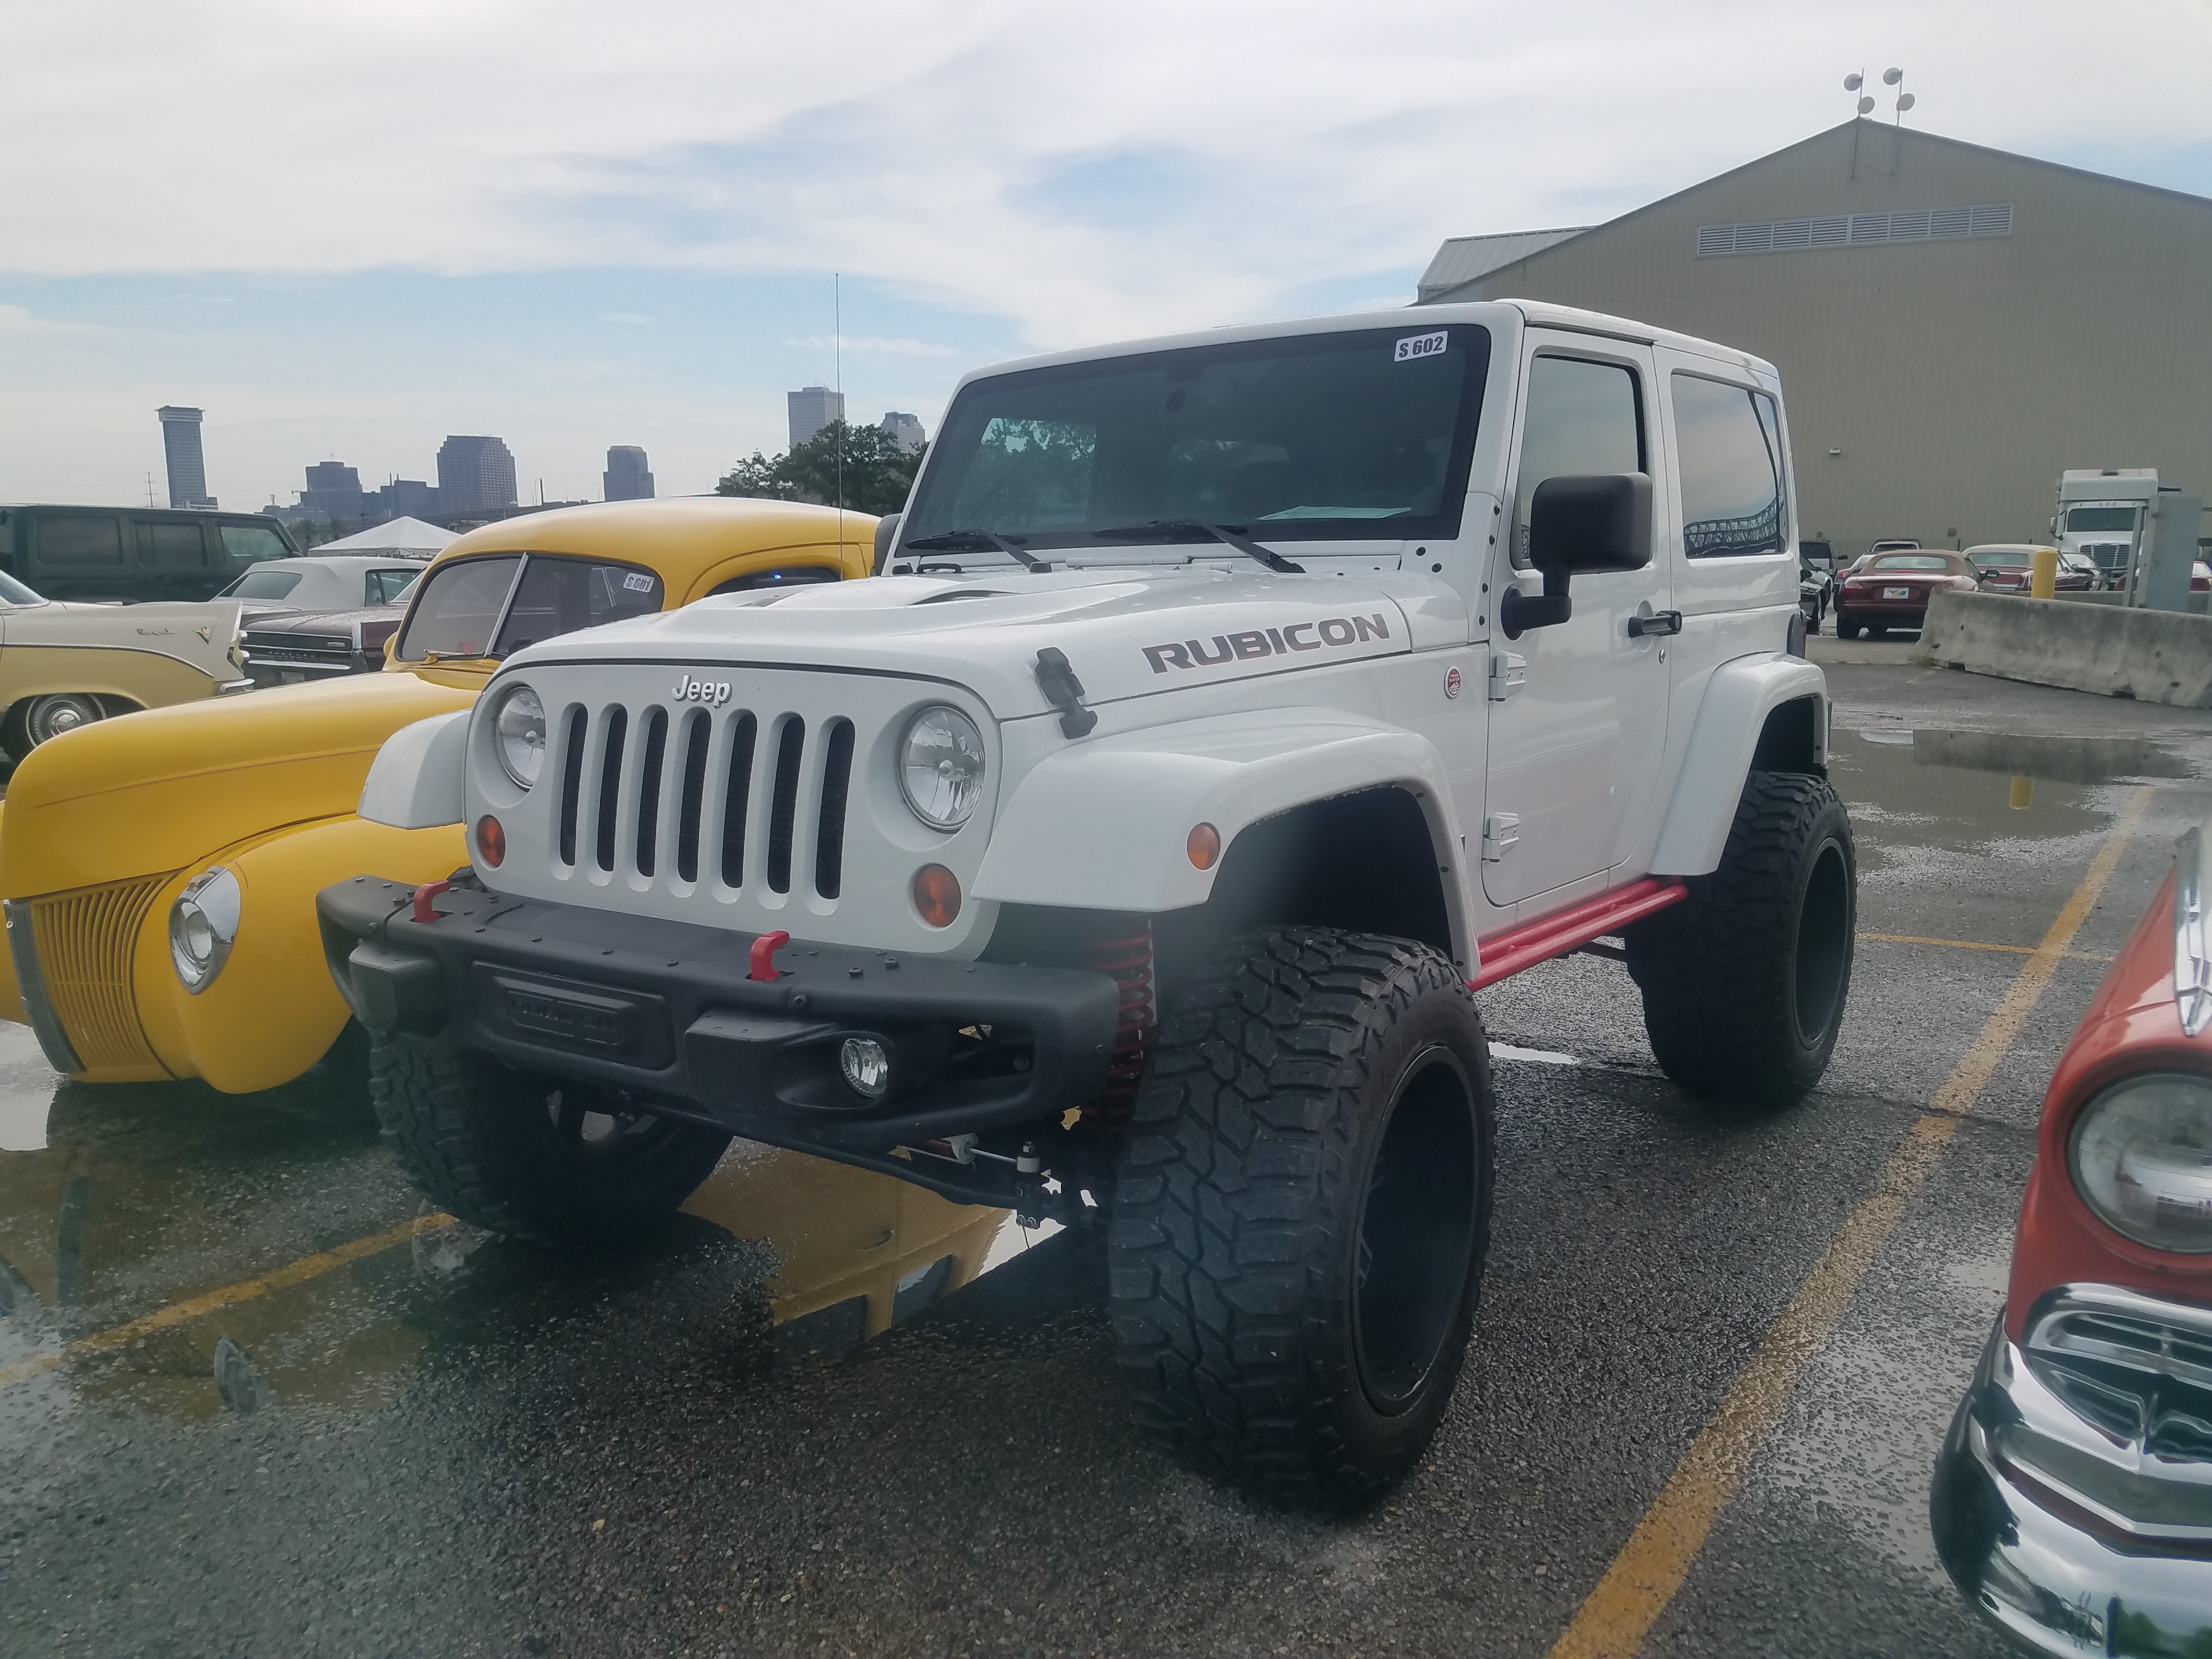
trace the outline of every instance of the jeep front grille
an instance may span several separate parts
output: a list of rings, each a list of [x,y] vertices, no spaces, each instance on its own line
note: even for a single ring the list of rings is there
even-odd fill
[[[561,716],[556,839],[559,864],[573,871],[584,864],[605,875],[696,885],[704,862],[726,890],[743,890],[752,875],[775,895],[789,894],[798,877],[820,898],[836,900],[842,890],[846,817],[855,744],[854,722],[839,715],[813,725],[799,713],[611,705],[593,709],[572,703]],[[759,871],[747,871],[748,835],[762,811],[768,815]],[[718,774],[725,781],[717,801],[708,798],[708,779]]]
[[[149,911],[171,875],[162,874],[70,891],[31,901],[33,932],[44,991],[55,1016],[86,1070],[160,1066],[138,1020],[132,984],[132,957]]]

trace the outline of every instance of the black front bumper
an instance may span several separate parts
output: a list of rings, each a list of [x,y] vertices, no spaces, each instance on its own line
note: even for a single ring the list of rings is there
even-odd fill
[[[366,876],[322,890],[317,904],[326,960],[353,1013],[374,1032],[441,1050],[480,1052],[522,1067],[597,1083],[757,1139],[807,1150],[874,1152],[1054,1117],[1096,1097],[1103,1083],[1119,1019],[1119,988],[1110,976],[1069,969],[955,961],[794,941],[775,951],[772,980],[748,978],[753,935],[583,907],[525,901],[457,885],[435,896],[434,921],[414,921],[411,887]],[[838,1055],[850,1036],[875,1037],[891,1054],[891,1086],[881,1100],[866,1100],[845,1082]]]

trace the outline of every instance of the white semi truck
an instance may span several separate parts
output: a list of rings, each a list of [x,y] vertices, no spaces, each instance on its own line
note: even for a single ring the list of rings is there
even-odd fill
[[[2058,508],[2051,528],[2062,555],[2080,552],[2096,565],[2099,587],[2106,590],[2124,589],[2136,562],[2148,516],[2159,492],[2159,475],[2154,469],[2092,469],[2063,471],[2059,485]]]

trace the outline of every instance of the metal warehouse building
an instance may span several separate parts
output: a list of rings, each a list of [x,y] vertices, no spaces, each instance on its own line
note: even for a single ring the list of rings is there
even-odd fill
[[[1443,244],[1419,283],[1419,303],[1522,296],[1643,319],[1742,348],[1776,362],[1783,374],[1800,494],[1800,531],[1853,556],[1877,538],[1912,537],[1931,546],[2045,538],[2063,468],[2154,466],[2163,483],[2212,497],[2212,201],[1911,131],[1856,119],[1597,227],[1455,239]]]

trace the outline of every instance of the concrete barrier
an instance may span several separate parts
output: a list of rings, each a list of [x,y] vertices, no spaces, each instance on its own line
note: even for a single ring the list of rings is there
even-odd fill
[[[1921,639],[1921,653],[1939,665],[1997,677],[2186,708],[2212,708],[2212,617],[2043,601],[2016,596],[1942,591],[1932,596]]]

